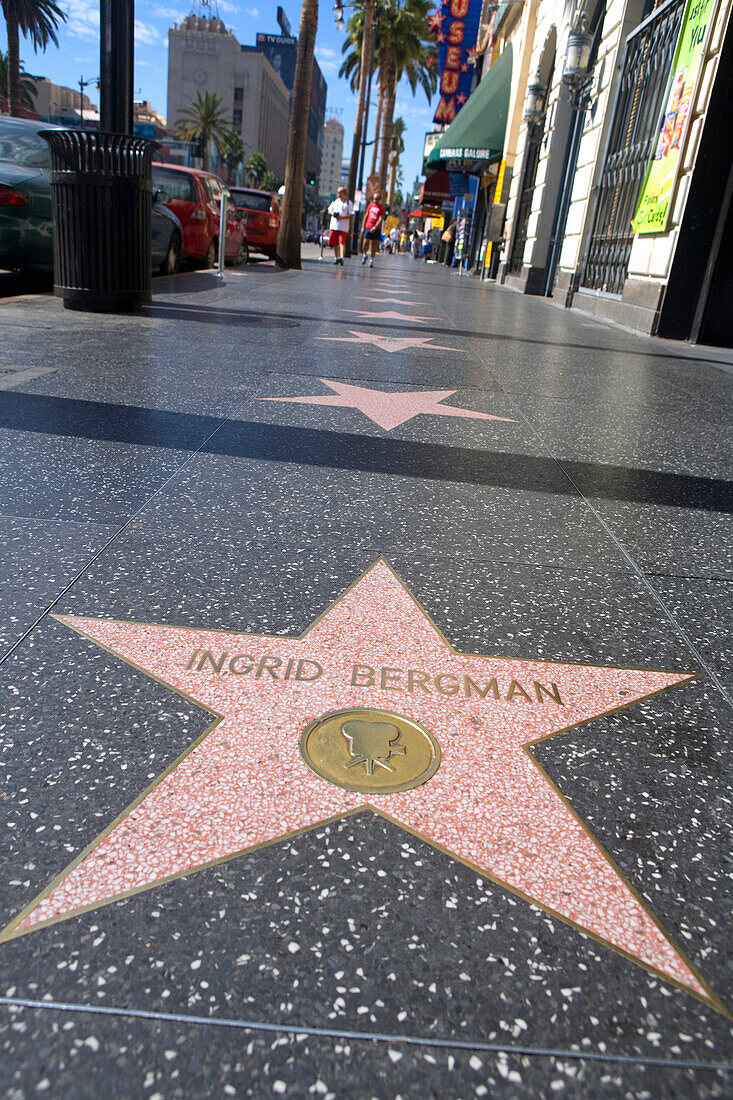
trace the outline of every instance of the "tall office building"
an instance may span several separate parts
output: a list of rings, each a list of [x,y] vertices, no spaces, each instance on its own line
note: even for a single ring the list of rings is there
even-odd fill
[[[321,167],[319,193],[322,197],[328,197],[334,195],[341,182],[341,176],[344,136],[344,127],[336,118],[330,118],[324,123],[321,156]]]
[[[322,154],[323,131],[326,107],[327,85],[317,62],[314,57],[313,64],[308,124],[308,136],[306,152],[306,177],[314,177],[319,180],[318,191],[322,191],[320,181]],[[293,88],[297,47],[297,38],[289,34],[276,35],[272,34],[257,33],[255,47],[242,47],[243,51],[254,50],[263,53],[291,93]],[[283,27],[280,15],[282,9],[278,9],[278,19]]]
[[[169,126],[174,129],[182,109],[190,107],[198,92],[212,92],[221,98],[227,113],[227,120],[241,135],[245,150],[244,162],[254,152],[263,152],[269,168],[280,179],[284,179],[290,106],[290,91],[264,54],[252,47],[242,46],[220,19],[189,16],[169,31],[167,116]]]

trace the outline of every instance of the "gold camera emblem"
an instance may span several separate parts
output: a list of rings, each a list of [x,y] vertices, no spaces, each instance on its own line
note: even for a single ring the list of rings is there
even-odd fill
[[[373,709],[349,709],[325,714],[310,724],[301,736],[300,749],[305,762],[316,774],[330,782],[350,790],[373,794],[384,794],[407,790],[427,782],[437,772],[441,759],[440,747],[431,733],[410,719],[395,713]]]

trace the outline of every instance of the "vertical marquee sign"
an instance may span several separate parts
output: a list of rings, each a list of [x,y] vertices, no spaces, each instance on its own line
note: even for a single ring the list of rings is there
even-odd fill
[[[435,36],[438,47],[438,63],[440,74],[440,99],[434,117],[434,123],[451,123],[471,93],[475,52],[482,6],[482,0],[444,0],[439,10],[429,17],[430,32]]]

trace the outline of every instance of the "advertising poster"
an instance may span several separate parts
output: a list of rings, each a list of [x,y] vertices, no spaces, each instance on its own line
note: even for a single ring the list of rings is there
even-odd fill
[[[684,145],[690,121],[691,109],[709,35],[717,8],[717,0],[688,0],[681,26],[668,83],[661,127],[644,182],[636,213],[631,225],[637,234],[649,234],[665,232],[667,228]]]
[[[438,65],[440,74],[439,91],[440,98],[433,119],[435,123],[451,123],[471,94],[474,71],[473,60],[478,34],[482,0],[444,0],[436,12],[429,16],[430,33],[434,35],[437,43]]]

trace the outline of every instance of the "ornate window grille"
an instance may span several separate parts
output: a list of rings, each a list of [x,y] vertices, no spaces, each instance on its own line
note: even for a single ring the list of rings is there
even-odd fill
[[[658,134],[666,86],[686,0],[666,0],[628,36],[608,147],[601,177],[593,229],[581,282],[584,287],[620,294],[626,280],[633,237],[632,223],[646,171]]]

